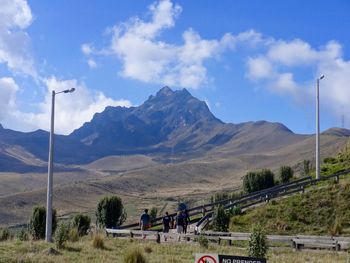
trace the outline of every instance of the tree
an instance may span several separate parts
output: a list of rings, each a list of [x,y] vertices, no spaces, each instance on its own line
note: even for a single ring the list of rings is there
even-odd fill
[[[282,183],[288,183],[293,176],[294,172],[290,166],[283,166],[280,168],[279,175]]]
[[[220,205],[215,208],[213,218],[213,229],[214,231],[227,232],[228,230],[230,218],[230,215],[228,211],[227,213],[222,205]]]
[[[126,212],[123,205],[121,198],[117,196],[112,196],[110,197],[103,197],[98,204],[96,212],[96,219],[98,224],[103,227],[109,228],[113,228],[121,225],[126,219]]]
[[[311,168],[310,165],[310,160],[304,160],[303,163],[303,167],[304,175],[308,176],[310,173]]]
[[[33,208],[32,215],[30,219],[29,227],[31,235],[33,236],[33,239],[43,239],[45,238],[46,220],[46,208],[42,206],[37,206]],[[52,233],[53,235],[56,229],[57,225],[57,223],[56,210],[54,209],[53,208],[52,219]]]
[[[269,188],[275,185],[274,176],[274,174],[268,169],[263,169],[263,170],[256,172],[249,172],[244,176],[243,181],[243,187],[245,192],[249,193],[257,191],[264,189]]]
[[[262,258],[266,255],[268,248],[267,242],[266,235],[262,227],[258,224],[253,228],[248,245],[248,255],[251,257],[255,257]]]
[[[90,228],[91,218],[87,215],[81,214],[77,214],[72,218],[71,225],[72,228],[76,228],[77,231],[79,236],[81,236],[86,235],[89,228]]]

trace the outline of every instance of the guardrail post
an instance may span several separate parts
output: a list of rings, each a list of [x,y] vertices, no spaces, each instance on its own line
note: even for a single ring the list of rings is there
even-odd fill
[[[339,175],[335,177],[335,182],[338,183],[339,183]]]
[[[132,231],[130,231],[130,235],[132,239],[134,235]]]
[[[156,242],[159,243],[160,243],[160,235],[158,231],[157,235],[157,239]]]

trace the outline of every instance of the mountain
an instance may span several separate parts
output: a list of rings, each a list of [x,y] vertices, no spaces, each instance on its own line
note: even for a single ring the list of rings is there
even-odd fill
[[[151,95],[143,104],[137,107],[107,107],[103,112],[95,114],[90,122],[83,123],[84,125],[67,136],[55,135],[55,162],[62,164],[62,169],[67,165],[89,163],[108,156],[137,155],[147,155],[155,161],[164,163],[184,161],[210,155],[218,157],[236,156],[262,153],[284,149],[288,146],[300,144],[309,137],[312,141],[312,136],[295,134],[282,124],[263,121],[229,124],[222,122],[211,113],[205,102],[199,100],[191,95],[186,89],[173,91],[168,87],[163,87],[155,95]],[[41,171],[46,170],[48,151],[49,132],[41,130],[26,133],[5,129],[0,125],[0,171]],[[350,131],[345,129],[330,129],[323,134],[335,137],[350,137]]]
[[[185,89],[176,91],[172,91],[169,87],[164,87],[154,96],[150,96],[141,106],[128,108],[122,107],[108,107],[101,113],[96,113],[92,120],[73,132],[69,137],[95,149],[96,152],[100,152],[101,156],[113,154],[158,153],[176,151],[174,152],[192,151],[196,148],[211,144],[214,145],[219,145],[229,140],[234,132],[234,129],[227,129],[225,124],[214,116],[207,107],[206,103],[195,98]],[[220,135],[220,131],[225,132]]]

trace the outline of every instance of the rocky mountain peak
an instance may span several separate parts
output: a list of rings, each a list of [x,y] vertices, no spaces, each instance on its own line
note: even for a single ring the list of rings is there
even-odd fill
[[[170,96],[174,94],[174,91],[170,88],[168,86],[164,86],[164,87],[160,89],[157,93],[157,96]]]

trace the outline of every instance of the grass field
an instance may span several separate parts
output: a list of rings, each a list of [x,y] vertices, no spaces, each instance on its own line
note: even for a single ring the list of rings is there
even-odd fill
[[[127,251],[137,248],[143,253],[148,263],[190,263],[194,262],[194,253],[215,253],[229,255],[234,255],[247,256],[245,248],[241,248],[225,246],[210,245],[208,249],[202,248],[197,244],[187,243],[158,244],[151,241],[143,241],[124,239],[108,238],[104,237],[105,249],[97,249],[92,247],[92,238],[88,236],[75,243],[68,242],[65,247],[59,251],[59,255],[47,254],[49,247],[55,248],[54,244],[49,244],[42,241],[21,241],[15,240],[0,242],[0,262],[53,262],[57,263],[66,262],[124,262],[123,257]],[[334,263],[341,262],[348,262],[350,256],[345,252],[336,252],[324,250],[314,250],[294,251],[290,248],[271,248],[267,256],[268,262],[285,263],[312,262]]]

